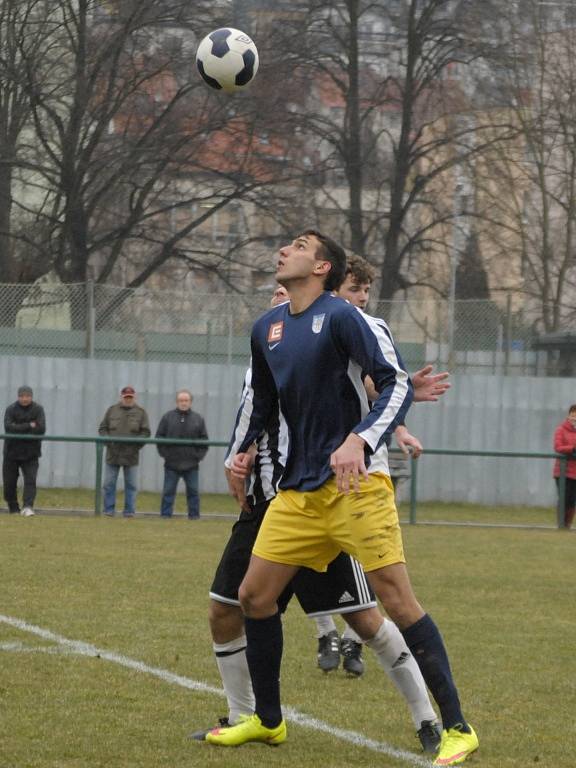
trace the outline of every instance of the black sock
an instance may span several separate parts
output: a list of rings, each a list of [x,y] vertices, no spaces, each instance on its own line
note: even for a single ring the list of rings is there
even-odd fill
[[[439,707],[444,729],[456,727],[465,732],[471,731],[463,717],[456,687],[453,680],[445,647],[442,638],[436,625],[429,615],[425,614],[422,618],[403,631],[402,634],[423,675],[425,681]]]
[[[283,647],[283,638],[280,614],[276,614],[268,618],[260,619],[245,618],[245,626],[247,641],[246,655],[256,702],[255,710],[263,725],[269,728],[273,728],[279,725],[282,719],[280,700],[280,671]]]

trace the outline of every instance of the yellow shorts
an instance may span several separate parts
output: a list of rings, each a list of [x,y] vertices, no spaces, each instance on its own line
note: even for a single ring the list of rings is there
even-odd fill
[[[360,480],[360,490],[347,495],[337,491],[335,477],[331,478],[321,487],[311,492],[290,490],[280,491],[268,508],[253,548],[253,553],[261,558],[278,563],[308,567],[321,572],[326,571],[328,565],[342,550],[356,558],[367,572],[388,565],[405,562],[401,534],[392,483],[388,476],[378,473]]]

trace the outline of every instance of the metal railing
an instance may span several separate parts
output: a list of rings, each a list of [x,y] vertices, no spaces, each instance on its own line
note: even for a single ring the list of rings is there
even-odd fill
[[[432,449],[426,448],[423,455],[464,456],[471,456],[491,458],[519,458],[542,459],[558,459],[560,463],[560,471],[558,489],[557,516],[557,528],[564,528],[564,514],[567,466],[569,456],[565,454],[558,454],[550,452],[535,453],[508,451],[483,451],[444,449]],[[417,497],[418,475],[418,464],[422,457],[416,459],[411,456],[410,460],[411,466],[410,479],[409,524],[417,524]]]
[[[0,440],[10,439],[15,440],[38,440],[50,442],[94,443],[96,448],[94,514],[98,516],[102,511],[102,484],[103,454],[105,446],[109,443],[131,443],[141,445],[147,444],[190,445],[224,447],[229,446],[229,441],[203,440],[199,439],[145,438],[99,436],[74,436],[52,435],[8,434],[0,434]]]
[[[173,444],[225,447],[229,446],[229,441],[203,440],[180,440],[169,438],[143,438],[99,436],[84,436],[0,434],[0,440],[10,439],[19,440],[36,440],[56,442],[94,443],[96,449],[94,515],[99,516],[102,510],[102,485],[103,453],[106,443],[163,444]],[[423,455],[460,456],[493,458],[558,459],[560,463],[560,471],[558,487],[557,520],[557,528],[564,528],[564,512],[568,455],[549,452],[481,451],[446,449],[427,449]],[[410,473],[409,524],[417,524],[418,468],[421,457],[417,459],[410,456]],[[391,454],[402,455],[398,449],[391,449]]]

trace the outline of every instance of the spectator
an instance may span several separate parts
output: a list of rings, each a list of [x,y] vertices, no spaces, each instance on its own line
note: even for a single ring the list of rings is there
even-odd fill
[[[568,417],[556,428],[554,435],[554,451],[571,457],[567,460],[566,474],[564,516],[564,527],[569,530],[574,518],[576,503],[576,403],[569,407]],[[559,487],[560,460],[556,459],[554,466],[553,475]]]
[[[19,512],[22,516],[29,517],[34,515],[34,503],[36,495],[36,481],[41,453],[41,440],[28,440],[6,439],[4,444],[3,467],[3,490],[9,513],[15,514]],[[33,401],[33,391],[31,387],[24,385],[18,388],[16,401],[6,408],[4,419],[4,432],[10,434],[30,434],[43,435],[45,431],[45,414],[41,405]],[[23,506],[21,512],[17,495],[17,485],[20,470],[22,474],[24,483],[23,492]]]
[[[137,467],[139,460],[139,452],[144,444],[132,443],[119,443],[109,442],[107,446],[105,473],[103,489],[104,493],[104,510],[106,515],[114,517],[116,501],[116,488],[119,471],[123,468],[124,475],[125,497],[123,515],[128,518],[134,517],[137,491]],[[145,410],[135,402],[136,393],[133,387],[125,386],[121,391],[121,400],[107,409],[99,428],[99,434],[120,437],[150,437],[150,432],[148,416]]]
[[[208,446],[199,445],[157,444],[158,452],[164,460],[164,482],[161,503],[161,516],[167,518],[172,516],[178,481],[183,477],[186,488],[188,519],[198,519],[200,515],[198,471],[198,465],[207,453]],[[208,436],[204,420],[199,414],[191,410],[192,394],[183,388],[176,393],[176,408],[163,415],[156,432],[156,438],[200,439],[207,440]]]

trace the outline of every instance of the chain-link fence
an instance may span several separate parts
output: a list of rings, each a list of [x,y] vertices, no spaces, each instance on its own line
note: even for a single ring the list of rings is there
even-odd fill
[[[249,336],[252,323],[269,305],[270,291],[253,294],[204,294],[144,288],[129,289],[91,283],[68,285],[42,282],[31,285],[0,285],[0,355],[36,355],[75,358],[226,363],[244,363],[249,353]],[[409,370],[427,361],[454,371],[533,375],[555,373],[550,367],[550,352],[534,350],[535,336],[530,323],[507,307],[501,308],[491,301],[457,301],[452,306],[444,300],[371,301],[369,313],[387,320]]]

